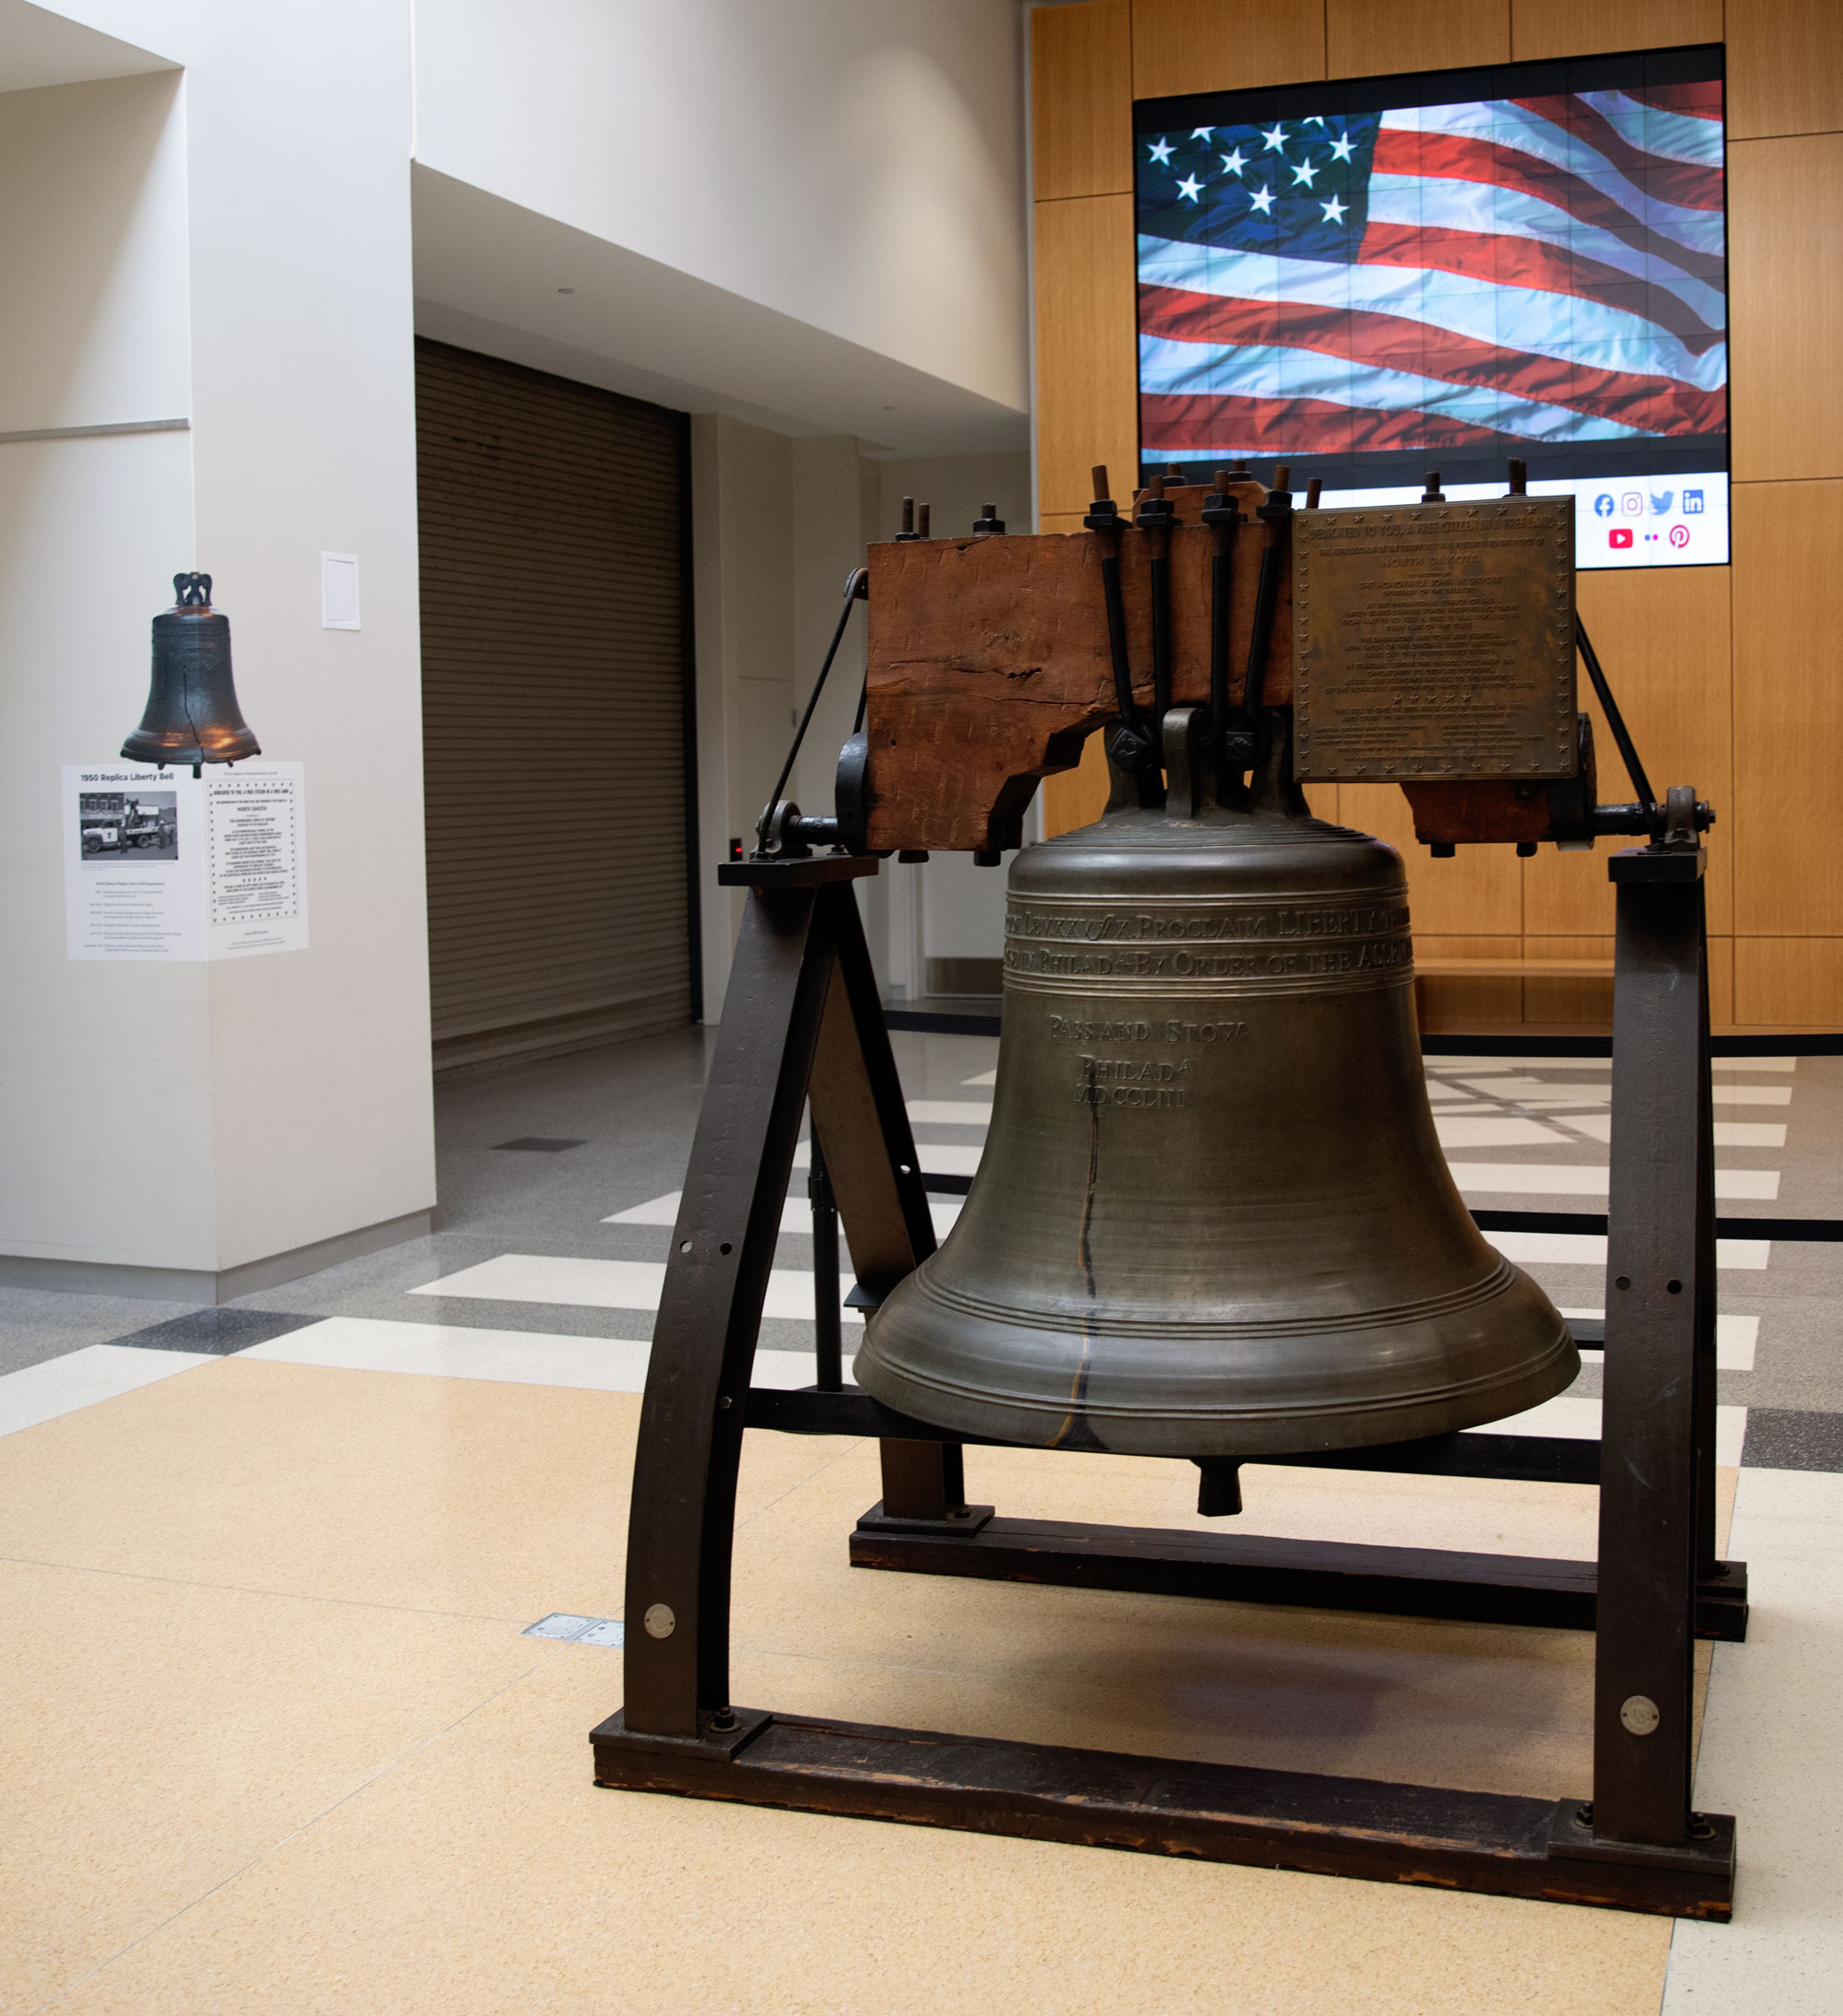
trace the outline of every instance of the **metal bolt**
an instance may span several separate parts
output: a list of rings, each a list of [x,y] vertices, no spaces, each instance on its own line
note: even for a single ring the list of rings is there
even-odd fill
[[[1649,1697],[1641,1694],[1634,1694],[1620,1705],[1620,1721],[1626,1731],[1637,1736],[1647,1736],[1655,1731],[1661,1723],[1661,1714],[1656,1703]]]
[[[709,1726],[711,1731],[717,1733],[732,1733],[738,1726],[738,1719],[732,1707],[726,1706],[711,1715]]]
[[[665,1603],[654,1603],[646,1610],[643,1619],[644,1629],[653,1638],[663,1640],[673,1635],[676,1622],[675,1612]]]

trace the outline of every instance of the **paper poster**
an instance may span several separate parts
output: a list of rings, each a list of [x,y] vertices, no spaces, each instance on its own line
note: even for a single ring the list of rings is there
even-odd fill
[[[189,770],[116,763],[64,768],[62,803],[65,855],[67,950],[72,959],[197,961],[307,947],[304,810],[301,765],[257,761],[209,768],[197,779]]]

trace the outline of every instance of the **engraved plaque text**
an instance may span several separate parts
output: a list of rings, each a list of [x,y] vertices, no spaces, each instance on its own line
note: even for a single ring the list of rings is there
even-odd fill
[[[1302,780],[1508,779],[1570,777],[1576,767],[1573,498],[1508,497],[1477,503],[1374,507],[1298,513],[1295,518],[1296,708],[1295,775]]]

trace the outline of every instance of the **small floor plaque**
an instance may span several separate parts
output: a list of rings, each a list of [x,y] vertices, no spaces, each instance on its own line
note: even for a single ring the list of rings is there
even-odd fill
[[[620,1647],[624,1645],[624,1622],[569,1613],[551,1613],[524,1630],[522,1635],[594,1646]]]
[[[1472,503],[1391,506],[1301,512],[1295,515],[1296,775],[1301,780],[1539,779],[1572,776],[1577,766],[1573,498],[1508,497]]]

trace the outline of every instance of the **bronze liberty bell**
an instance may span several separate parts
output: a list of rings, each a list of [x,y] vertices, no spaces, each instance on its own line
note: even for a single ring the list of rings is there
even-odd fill
[[[124,759],[164,766],[190,764],[196,774],[205,763],[230,763],[261,754],[259,743],[241,714],[233,682],[229,620],[210,605],[211,576],[199,572],[174,575],[175,606],[152,620],[152,677],[148,701],[140,725],[124,742],[121,753]]]
[[[961,1216],[939,1250],[898,1286],[870,1320],[853,1376],[876,1400],[931,1424],[1016,1444],[1191,1458],[1299,1454],[1437,1436],[1517,1413],[1569,1387],[1579,1364],[1567,1324],[1539,1288],[1480,1237],[1447,1170],[1427,1102],[1412,996],[1412,951],[1403,863],[1386,843],[1311,817],[1290,774],[1286,713],[1269,711],[1270,752],[1239,805],[1218,805],[1196,758],[1200,713],[1174,709],[1165,721],[1166,802],[1121,773],[1099,822],[1023,850],[1010,869],[1003,1033],[988,1144]]]

